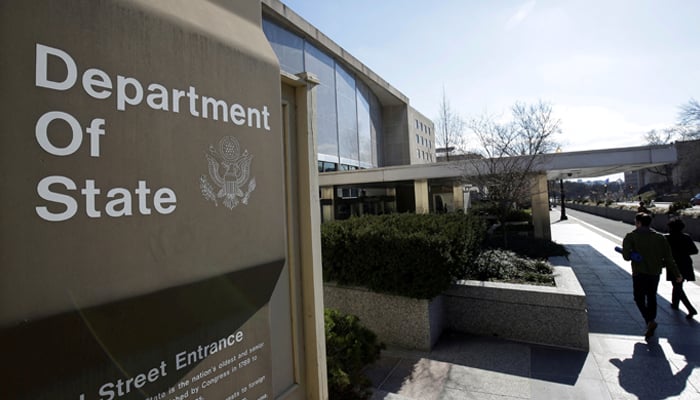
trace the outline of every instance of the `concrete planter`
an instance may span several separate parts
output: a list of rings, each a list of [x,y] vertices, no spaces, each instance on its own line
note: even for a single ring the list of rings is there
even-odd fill
[[[430,350],[444,329],[481,335],[496,336],[513,340],[577,349],[588,349],[588,324],[585,295],[572,270],[564,266],[555,266],[555,287],[473,281],[461,281],[433,300],[420,300],[375,293],[363,288],[352,288],[326,283],[324,287],[324,306],[359,316],[362,324],[376,333],[381,341],[389,345],[412,349]]]
[[[344,313],[356,315],[360,318],[362,324],[377,334],[380,340],[386,344],[411,349],[430,350],[441,334],[444,327],[442,295],[430,300],[414,299],[405,297],[376,293],[363,288],[339,286],[331,283],[324,283],[324,307],[337,309]]]
[[[587,350],[589,346],[588,337],[588,324],[585,295],[572,270],[568,267],[556,266],[554,272],[556,287],[476,281],[461,281],[444,293],[445,319],[446,329],[479,335],[496,336],[513,340],[554,346]]]

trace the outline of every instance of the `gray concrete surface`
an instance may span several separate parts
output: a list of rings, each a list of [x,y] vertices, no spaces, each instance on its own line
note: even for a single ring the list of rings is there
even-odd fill
[[[686,320],[683,305],[680,312],[670,309],[671,284],[663,280],[659,287],[657,327],[655,336],[646,341],[643,335],[644,323],[632,299],[630,267],[613,248],[617,244],[573,218],[566,221],[552,223],[553,240],[568,246],[571,264],[587,296],[590,348],[588,352],[554,348],[504,340],[496,337],[474,336],[445,332],[431,352],[386,349],[380,360],[366,371],[374,386],[373,400],[481,399],[485,400],[536,399],[589,399],[593,400],[616,399],[660,400],[665,399],[700,399],[700,347],[700,324],[696,320]],[[689,284],[684,288],[695,307],[700,306],[700,286]],[[554,210],[551,221],[558,220]]]

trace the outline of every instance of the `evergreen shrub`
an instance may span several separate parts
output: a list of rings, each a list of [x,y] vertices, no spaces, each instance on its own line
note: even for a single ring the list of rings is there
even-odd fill
[[[385,347],[382,343],[378,343],[376,334],[360,324],[359,318],[352,315],[347,315],[332,309],[326,309],[324,314],[325,322],[327,369],[329,398],[343,400],[366,399],[370,394],[369,388],[371,384],[362,371],[364,367],[373,363],[379,359],[381,350]]]
[[[672,214],[676,214],[679,211],[688,208],[692,208],[692,206],[689,201],[685,200],[681,200],[683,201],[678,201],[674,202],[670,205],[668,209],[668,213]]]
[[[485,238],[485,226],[481,219],[467,214],[451,213],[447,214],[395,214],[376,216],[366,216],[339,221],[332,221],[322,224],[323,281],[352,286],[361,286],[376,292],[421,299],[431,299],[449,287],[451,283],[463,278],[468,265],[474,261],[479,253]]]
[[[470,265],[467,275],[468,279],[487,281],[492,281],[535,284],[542,285],[554,285],[554,280],[552,274],[552,268],[550,264],[542,260],[524,258],[509,250],[495,249],[483,251],[472,265]]]

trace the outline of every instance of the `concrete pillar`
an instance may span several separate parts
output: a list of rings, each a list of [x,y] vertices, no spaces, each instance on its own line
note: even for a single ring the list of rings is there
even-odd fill
[[[532,177],[531,193],[532,215],[534,230],[534,234],[536,238],[551,240],[551,232],[549,212],[549,195],[546,174],[542,173]]]
[[[320,217],[317,161],[316,92],[315,87],[320,83],[314,75],[304,73],[297,75],[305,83],[296,87],[296,131],[294,148],[298,151],[294,160],[298,174],[296,183],[287,182],[300,188],[297,194],[298,210],[299,260],[291,275],[300,274],[302,287],[293,289],[300,290],[301,300],[301,311],[304,318],[300,322],[303,328],[303,350],[299,349],[304,355],[303,375],[305,376],[304,398],[314,400],[323,400],[328,398],[326,366],[325,337],[321,251]]]
[[[429,199],[429,187],[427,179],[414,180],[415,202],[415,214],[427,214],[430,212]]]
[[[334,220],[334,187],[330,186],[331,187],[321,187],[320,189],[321,205],[322,221],[330,221]]]
[[[386,195],[394,198],[394,200],[390,203],[386,203],[383,205],[384,209],[384,213],[392,213],[396,212],[397,208],[396,202],[397,202],[396,198],[397,194],[396,188],[387,188],[386,191]]]
[[[457,182],[453,184],[453,199],[454,211],[464,210],[464,187],[461,183]]]

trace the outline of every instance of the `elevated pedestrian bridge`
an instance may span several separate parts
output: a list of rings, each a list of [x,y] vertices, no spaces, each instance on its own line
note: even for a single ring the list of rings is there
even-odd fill
[[[465,159],[437,163],[386,167],[351,171],[328,172],[319,174],[323,219],[328,220],[366,213],[403,212],[426,213],[445,210],[452,211],[464,208],[471,190],[470,179],[478,174],[480,164],[510,160]],[[536,237],[551,237],[550,230],[548,181],[563,179],[591,178],[670,164],[677,162],[677,149],[672,144],[571,152],[551,153],[537,156],[533,165],[532,208]]]

